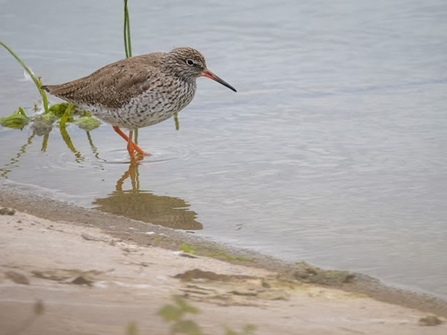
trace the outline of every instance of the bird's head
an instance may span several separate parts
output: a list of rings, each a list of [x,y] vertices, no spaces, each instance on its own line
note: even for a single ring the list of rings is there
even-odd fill
[[[213,73],[209,70],[207,68],[204,56],[198,51],[192,48],[186,47],[180,47],[172,50],[166,54],[165,62],[168,68],[177,76],[185,80],[194,80],[199,77],[203,76],[211,79],[236,92],[236,89]]]

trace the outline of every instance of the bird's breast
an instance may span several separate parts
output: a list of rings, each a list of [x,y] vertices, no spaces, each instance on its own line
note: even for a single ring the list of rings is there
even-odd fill
[[[152,85],[140,95],[130,99],[128,105],[132,106],[136,109],[138,113],[145,113],[147,112],[165,114],[171,114],[171,117],[174,113],[178,112],[188,105],[193,99],[195,94],[196,88],[195,82],[185,82],[178,80],[173,80],[170,85],[162,85],[157,87]]]
[[[196,90],[196,86],[195,82],[188,83],[177,81],[173,81],[171,85],[167,87],[163,85],[152,85],[146,90],[136,96],[132,97],[129,101],[119,108],[114,109],[96,108],[93,110],[89,108],[95,116],[108,123],[129,129],[136,129],[156,124],[161,122],[171,117],[176,113],[181,111],[184,108],[193,100]]]

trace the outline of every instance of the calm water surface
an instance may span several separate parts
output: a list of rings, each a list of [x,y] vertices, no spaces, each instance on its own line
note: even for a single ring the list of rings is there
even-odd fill
[[[138,166],[128,166],[125,143],[106,124],[88,135],[77,127],[67,129],[77,154],[66,146],[57,128],[51,132],[46,153],[41,153],[42,137],[32,136],[30,128],[23,131],[0,129],[0,169],[4,183],[21,183],[56,198],[180,229],[194,230],[197,234],[294,261],[305,260],[320,266],[353,270],[376,276],[390,283],[447,297],[447,67],[447,3],[443,1],[301,1],[241,1],[236,4],[222,1],[166,1],[156,6],[147,1],[130,0],[130,7],[134,55],[185,45],[196,47],[206,55],[209,68],[238,89],[236,94],[209,80],[200,79],[198,92],[192,104],[180,114],[180,130],[176,132],[173,119],[140,131],[139,144],[154,155]],[[123,57],[121,2],[79,0],[75,2],[0,0],[0,22],[1,40],[9,44],[46,83],[58,83],[88,74],[99,67]],[[5,51],[0,51],[0,116],[6,116],[19,106],[31,107],[38,97],[32,84],[24,79],[23,70]]]

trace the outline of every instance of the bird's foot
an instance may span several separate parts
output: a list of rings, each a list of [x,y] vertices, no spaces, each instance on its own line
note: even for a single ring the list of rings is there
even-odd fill
[[[132,160],[141,160],[146,156],[151,156],[151,154],[147,152],[146,152],[136,145],[134,142],[130,141],[129,140],[127,148],[130,156]]]
[[[137,151],[137,154],[140,156],[145,156],[149,157],[147,156],[151,156],[153,155],[145,151],[140,151],[142,152]]]

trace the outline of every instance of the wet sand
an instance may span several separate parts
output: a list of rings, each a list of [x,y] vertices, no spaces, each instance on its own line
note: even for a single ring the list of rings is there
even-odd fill
[[[223,334],[225,325],[239,331],[246,324],[256,324],[256,334],[447,334],[447,302],[431,297],[384,286],[377,280],[366,276],[339,271],[326,271],[301,263],[288,263],[258,254],[214,243],[187,233],[172,230],[43,198],[4,184],[0,189],[0,206],[14,208],[14,215],[0,215],[0,244],[2,252],[0,267],[0,328],[3,334],[124,334],[128,322],[135,322],[141,334],[169,334],[169,327],[156,313],[163,306],[172,302],[173,293],[182,296],[191,304],[199,308],[202,312],[192,317],[207,334]],[[189,253],[179,252],[181,245]]]

